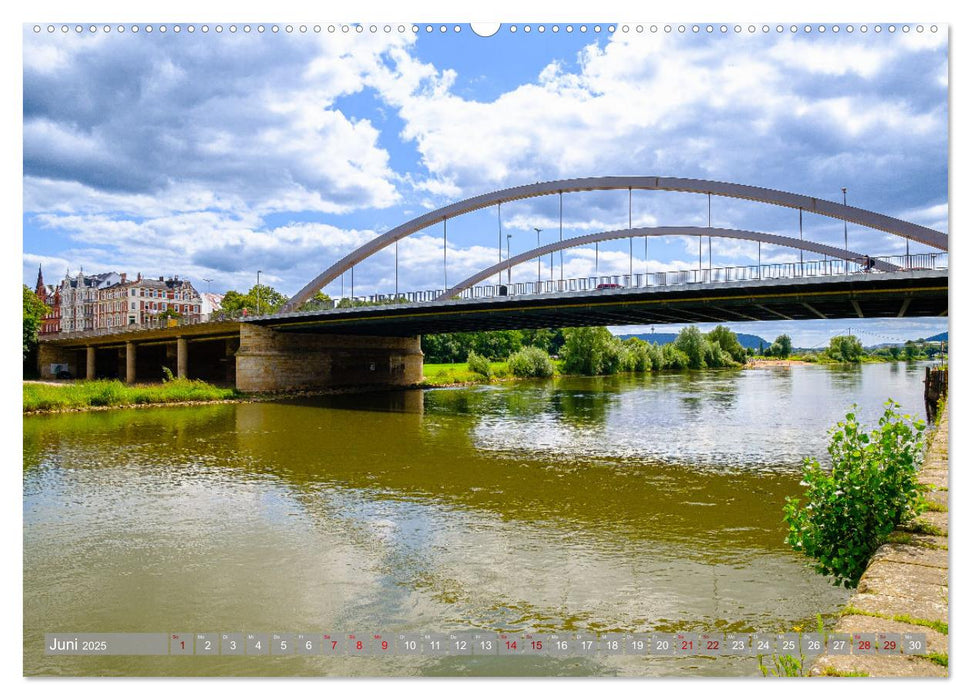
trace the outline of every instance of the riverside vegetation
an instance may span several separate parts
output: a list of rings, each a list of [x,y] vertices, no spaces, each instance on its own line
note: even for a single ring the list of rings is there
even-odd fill
[[[24,383],[23,388],[23,412],[69,410],[98,407],[208,401],[233,399],[241,395],[235,389],[216,387],[200,380],[174,379],[161,384],[143,385],[129,385],[117,380],[103,380],[81,381],[69,384]]]
[[[672,342],[660,346],[637,337],[618,338],[603,327],[466,332],[422,336],[422,349],[426,360],[425,369],[426,385],[485,382],[504,377],[548,377],[557,374],[596,376],[619,373],[735,367],[760,357],[823,364],[854,364],[903,360],[910,361],[932,359],[946,351],[946,345],[919,340],[867,350],[856,336],[850,334],[833,336],[824,349],[796,351],[788,334],[779,335],[768,347],[744,348],[730,328],[720,325],[706,333],[694,326],[685,327]]]
[[[897,526],[916,517],[925,507],[917,475],[923,458],[925,423],[908,415],[897,414],[898,404],[890,399],[876,429],[868,433],[861,427],[853,410],[831,430],[828,450],[833,467],[826,471],[815,458],[806,458],[802,483],[806,488],[802,497],[788,497],[784,510],[784,518],[789,530],[786,540],[791,547],[816,560],[815,569],[821,574],[833,576],[835,586],[856,587],[876,549],[887,540]]]

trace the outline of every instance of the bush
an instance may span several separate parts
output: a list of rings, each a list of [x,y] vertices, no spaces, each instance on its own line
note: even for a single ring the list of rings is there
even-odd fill
[[[493,375],[492,369],[488,359],[473,352],[469,352],[467,360],[468,370],[487,379],[491,379]]]
[[[694,326],[689,326],[682,329],[674,342],[675,347],[683,353],[688,359],[688,367],[692,369],[702,369],[706,367],[705,357],[710,347],[709,343],[699,329]]]
[[[806,458],[802,485],[807,487],[802,498],[787,498],[784,519],[790,529],[785,541],[794,549],[816,559],[815,570],[834,577],[834,585],[856,586],[874,552],[900,523],[917,515],[920,507],[920,488],[917,475],[922,458],[924,423],[909,416],[896,414],[897,404],[890,399],[877,428],[868,434],[862,430],[853,411],[830,432],[829,454],[832,460],[832,470],[825,471],[816,459]]]
[[[567,328],[564,333],[565,341],[561,351],[564,371],[570,374],[577,374],[590,376],[597,375],[613,374],[620,370],[624,344],[604,327]]]
[[[632,337],[623,341],[623,346],[625,351],[622,358],[622,367],[624,371],[635,372],[646,372],[651,370],[653,365],[651,357],[650,346],[646,341],[636,337]]]
[[[831,338],[826,353],[833,361],[844,363],[856,363],[860,361],[864,353],[863,346],[857,337],[853,335],[844,335]]]
[[[528,346],[510,355],[508,359],[508,368],[515,377],[551,377],[554,372],[553,363],[546,351],[536,347]]]
[[[690,365],[690,358],[673,344],[666,344],[661,349],[663,362],[662,366],[667,369],[687,369]]]
[[[739,342],[735,333],[725,326],[719,325],[706,334],[706,338],[713,346],[717,345],[734,363],[744,364],[746,360],[746,350]]]

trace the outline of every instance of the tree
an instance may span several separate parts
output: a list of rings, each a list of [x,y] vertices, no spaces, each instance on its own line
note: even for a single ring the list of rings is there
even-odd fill
[[[913,341],[907,340],[904,346],[904,356],[905,360],[910,361],[921,359],[924,355],[920,346]]]
[[[527,346],[511,354],[507,360],[509,369],[515,377],[551,377],[554,373],[554,364],[545,350],[531,346]]]
[[[564,333],[565,341],[561,353],[564,363],[563,368],[565,372],[572,374],[592,375],[611,374],[617,372],[620,367],[623,348],[621,341],[610,333],[606,327],[583,327],[567,329]]]
[[[737,338],[736,334],[726,327],[719,324],[707,334],[707,340],[712,344],[716,344],[737,363],[744,363],[746,360],[746,351]]]
[[[221,305],[222,310],[229,314],[240,312],[245,308],[251,313],[267,314],[276,312],[288,301],[288,297],[269,286],[261,284],[255,285],[244,295],[234,290],[227,291],[223,298]]]
[[[855,363],[860,361],[864,353],[863,346],[857,337],[852,335],[839,335],[830,339],[829,347],[827,349],[827,355],[836,362],[851,363]]]
[[[770,348],[770,354],[783,359],[788,358],[792,353],[792,342],[790,336],[782,334],[775,339]]]
[[[301,311],[327,309],[333,308],[333,300],[329,296],[318,290],[312,297],[301,305],[297,310]]]
[[[688,359],[688,367],[692,369],[701,369],[707,366],[705,358],[709,351],[709,344],[699,329],[695,326],[689,326],[682,329],[674,342],[675,347],[686,355]]]
[[[36,294],[25,285],[23,285],[23,359],[26,359],[29,352],[35,348],[38,342],[38,336],[42,320],[49,310],[47,306],[40,300]]]

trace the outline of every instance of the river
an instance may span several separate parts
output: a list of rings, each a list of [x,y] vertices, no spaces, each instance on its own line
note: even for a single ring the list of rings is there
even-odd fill
[[[256,632],[394,634],[406,632],[777,632],[815,629],[817,613],[830,623],[848,597],[786,546],[781,513],[786,496],[798,494],[802,458],[826,456],[826,432],[855,402],[863,422],[873,426],[889,396],[921,418],[923,365],[898,363],[845,368],[806,366],[504,383],[499,385],[252,403],[65,414],[24,418],[24,670],[26,675],[626,675],[760,675],[754,657],[385,657],[65,657],[43,655],[44,632]]]

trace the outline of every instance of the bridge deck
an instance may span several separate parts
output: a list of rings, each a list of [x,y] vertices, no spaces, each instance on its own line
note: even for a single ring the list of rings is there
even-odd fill
[[[457,300],[276,314],[236,321],[197,324],[159,329],[130,330],[112,334],[91,333],[41,338],[41,342],[68,348],[122,346],[128,341],[143,345],[171,343],[181,336],[193,341],[239,336],[239,323],[252,323],[282,331],[401,337],[444,332],[605,325],[730,322],[889,317],[925,317],[948,315],[948,270],[910,271],[811,278],[689,284],[652,288],[616,289]]]
[[[253,318],[247,321],[285,331],[401,336],[461,331],[602,325],[728,322],[774,320],[836,319],[870,317],[930,317],[947,315],[947,270],[911,271],[849,275],[850,276],[691,284],[655,288],[613,289],[580,292],[499,297],[292,313]]]

